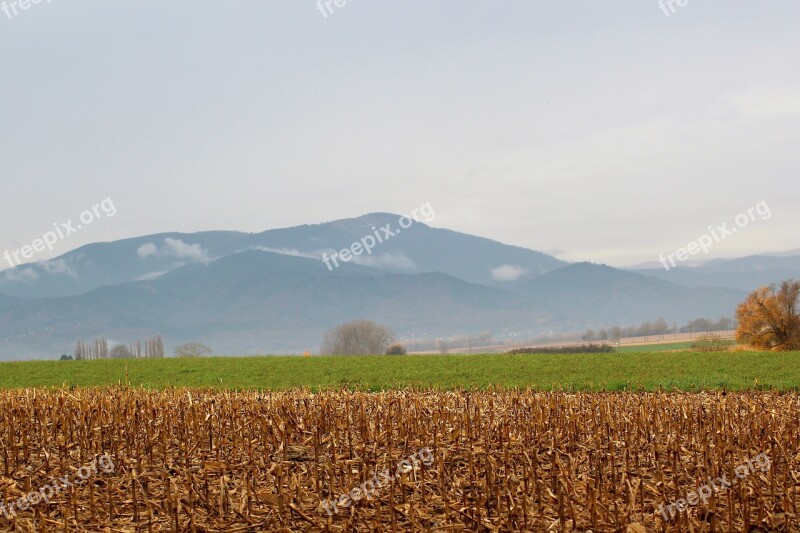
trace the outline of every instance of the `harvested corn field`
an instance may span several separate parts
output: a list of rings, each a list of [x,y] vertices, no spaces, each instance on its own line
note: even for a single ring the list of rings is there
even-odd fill
[[[338,392],[237,393],[190,390],[149,391],[120,388],[110,389],[1,391],[0,396],[0,455],[2,507],[0,529],[20,531],[572,531],[797,531],[800,411],[795,393],[544,393],[517,391],[447,392],[399,391],[378,393]]]

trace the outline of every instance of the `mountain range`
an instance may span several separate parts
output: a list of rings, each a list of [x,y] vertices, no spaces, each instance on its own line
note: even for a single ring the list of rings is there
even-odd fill
[[[219,231],[192,233],[165,233],[83,246],[52,260],[23,265],[0,272],[0,359],[52,357],[72,351],[76,340],[104,336],[111,342],[127,343],[161,333],[168,349],[184,342],[197,341],[210,345],[216,353],[234,355],[316,351],[327,328],[354,319],[368,319],[391,327],[401,339],[439,338],[490,332],[497,338],[523,338],[590,327],[634,324],[661,317],[679,324],[698,317],[730,316],[747,293],[761,285],[800,276],[800,255],[765,255],[708,263],[699,267],[618,269],[589,263],[569,264],[543,253],[429,225],[420,220],[402,228],[397,214],[374,213],[355,218],[254,233]],[[360,253],[345,261],[344,248]]]

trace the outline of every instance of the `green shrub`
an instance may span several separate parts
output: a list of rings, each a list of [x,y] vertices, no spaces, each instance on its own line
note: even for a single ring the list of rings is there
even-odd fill
[[[512,354],[563,354],[586,353],[610,353],[614,351],[611,345],[581,345],[577,346],[548,347],[536,348],[524,348],[511,350],[505,353]]]
[[[407,350],[404,345],[399,344],[395,344],[391,346],[385,351],[386,355],[407,355]]]
[[[730,340],[724,339],[718,335],[708,334],[695,341],[692,345],[692,349],[701,352],[717,352],[726,351],[735,344],[734,341]]]

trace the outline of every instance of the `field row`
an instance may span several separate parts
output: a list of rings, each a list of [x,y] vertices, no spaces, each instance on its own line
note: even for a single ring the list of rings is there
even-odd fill
[[[748,531],[757,526],[769,531],[788,531],[798,527],[796,482],[800,473],[800,396],[793,393],[655,393],[405,392],[245,393],[180,390],[153,392],[119,389],[0,391],[0,430],[3,506],[0,527],[24,531],[57,530],[110,531],[596,531]]]
[[[373,391],[414,387],[429,389],[487,388],[492,386],[530,388],[541,390],[564,389],[611,391],[630,389],[651,391],[680,389],[689,391],[714,390],[776,389],[785,390],[800,388],[800,352],[747,352],[713,353],[675,352],[659,353],[577,354],[378,356],[352,357],[311,357],[185,358],[79,361],[41,361],[0,363],[0,388],[57,387],[67,386],[90,387],[124,385],[160,389],[167,387],[195,387],[238,390],[245,389],[288,390],[299,388],[328,389],[346,388]]]

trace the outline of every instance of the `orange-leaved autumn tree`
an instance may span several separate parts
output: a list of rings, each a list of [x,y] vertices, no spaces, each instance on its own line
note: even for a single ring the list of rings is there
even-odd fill
[[[780,289],[773,285],[756,290],[737,308],[737,317],[739,324],[736,335],[737,341],[743,344],[747,344],[759,349],[776,350],[795,350],[800,349],[800,316],[798,307],[800,307],[800,281],[789,280],[782,283]]]

